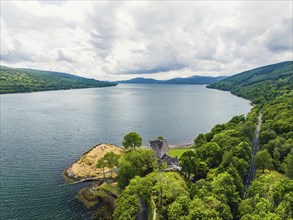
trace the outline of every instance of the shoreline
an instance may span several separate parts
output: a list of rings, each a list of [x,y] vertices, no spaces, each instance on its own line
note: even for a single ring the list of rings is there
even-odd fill
[[[75,88],[63,89],[59,89],[43,90],[34,91],[18,92],[12,92],[4,93],[0,93],[0,95],[4,95],[19,94],[30,94],[40,92],[44,92],[61,91],[67,91],[74,90],[91,89],[104,88],[111,87],[115,87],[118,85],[110,85],[112,86],[108,86],[94,87],[89,87]]]

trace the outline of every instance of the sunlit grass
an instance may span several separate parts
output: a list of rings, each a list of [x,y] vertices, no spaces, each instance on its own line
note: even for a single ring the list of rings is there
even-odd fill
[[[172,157],[176,157],[176,155],[179,159],[181,157],[183,153],[190,150],[195,150],[191,148],[177,148],[175,149],[170,149],[169,152],[169,156]]]

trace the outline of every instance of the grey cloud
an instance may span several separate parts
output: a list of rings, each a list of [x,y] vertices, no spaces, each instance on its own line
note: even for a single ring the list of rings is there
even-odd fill
[[[75,63],[75,61],[69,56],[65,54],[64,53],[60,48],[57,53],[57,57],[56,60],[59,61],[65,61],[71,63]]]
[[[15,50],[7,52],[5,52],[1,53],[1,61],[11,64],[16,64],[23,61],[32,61],[34,60],[31,54],[26,53],[21,51]]]
[[[183,69],[194,71],[212,72],[218,75],[238,72],[248,68],[292,58],[292,2],[238,2],[205,2],[201,1],[189,2],[111,2],[89,1],[84,3],[65,2],[59,6],[65,11],[75,4],[86,4],[90,5],[89,9],[76,10],[78,13],[82,13],[81,20],[63,18],[61,13],[58,17],[51,16],[47,11],[46,16],[37,15],[29,12],[17,4],[4,3],[5,10],[1,10],[1,17],[7,25],[10,36],[18,36],[20,40],[24,34],[28,36],[35,41],[41,41],[48,35],[52,34],[51,38],[43,41],[45,45],[30,50],[30,43],[22,42],[26,49],[14,47],[1,52],[1,58],[3,62],[18,63],[25,61],[36,62],[40,59],[32,51],[44,54],[44,61],[42,65],[64,68],[72,68],[72,62],[79,73],[97,72],[101,71],[103,75],[136,74],[154,74],[158,72],[168,74],[171,70],[179,71]],[[78,60],[73,54],[78,55]]]
[[[122,73],[123,74],[153,74],[161,72],[168,72],[174,70],[172,71],[176,70],[180,70],[185,68],[185,66],[180,64],[176,64],[178,65],[173,65],[162,67],[158,67],[151,69],[144,69],[130,70],[126,72]]]
[[[13,42],[14,46],[14,49],[9,51],[2,51],[1,49],[1,60],[10,64],[13,64],[18,63],[24,61],[33,61],[35,55],[24,50],[23,47],[22,43],[18,40],[14,40]]]
[[[293,29],[292,20],[285,20],[277,26],[273,26],[272,28],[268,30],[268,34],[267,38],[265,42],[266,47],[271,51],[274,52],[291,51],[292,53],[293,47]]]
[[[30,31],[46,33],[47,34],[53,31],[56,31],[56,29],[61,28],[66,24],[66,26],[71,28],[75,28],[75,27],[74,23],[66,22],[65,24],[60,22],[59,18],[53,16],[48,18],[49,17],[41,16],[36,16],[32,14],[29,13],[20,7],[16,6],[15,5],[8,2],[9,1],[5,1],[2,3],[1,1],[1,8],[6,8],[5,9],[1,9],[1,18],[8,24],[10,29],[16,32],[22,31],[27,32],[25,31]]]

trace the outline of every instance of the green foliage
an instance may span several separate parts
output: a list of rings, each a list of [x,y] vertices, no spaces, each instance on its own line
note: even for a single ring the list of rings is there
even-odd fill
[[[160,135],[160,136],[157,137],[158,140],[160,140],[164,141],[166,139],[164,137]]]
[[[256,104],[262,104],[290,91],[292,91],[293,85],[293,61],[284,62],[262,67],[252,70],[241,73],[225,79],[219,82],[214,83],[207,86],[210,88],[214,88],[224,90],[230,90],[233,94],[252,100]]]
[[[130,195],[126,195],[122,193],[121,196],[119,196],[115,203],[116,208],[115,209],[113,216],[114,219],[119,220],[132,220],[136,218],[139,215],[141,208],[140,200],[137,194]]]
[[[199,157],[205,161],[206,161],[207,165],[211,168],[218,166],[221,160],[222,154],[222,153],[221,149],[217,143],[213,142],[208,142],[196,150],[198,151],[196,151]]]
[[[257,153],[255,157],[255,167],[259,169],[262,169],[263,174],[265,169],[269,169],[272,168],[273,164],[272,166],[272,158],[268,151],[267,150],[263,150],[258,152]]]
[[[261,144],[265,144],[269,142],[271,140],[275,139],[277,137],[276,133],[272,130],[262,130],[260,133],[259,139],[260,143]]]
[[[180,166],[182,167],[181,171],[185,174],[186,178],[189,179],[191,174],[193,173],[193,171],[196,161],[196,155],[193,151],[189,150],[184,153],[183,154],[180,158]]]
[[[289,178],[285,178],[282,174],[271,170],[269,175],[261,175],[253,181],[247,192],[247,197],[241,201],[240,195],[243,195],[244,187],[242,178],[247,174],[252,157],[252,147],[251,142],[254,137],[258,114],[262,112],[262,125],[259,137],[260,143],[260,149],[255,158],[255,166],[263,170],[267,168],[274,168],[281,172],[285,171],[287,176],[292,178],[293,120],[293,62],[291,61],[259,68],[236,75],[209,86],[213,88],[217,88],[230,91],[234,94],[250,99],[256,105],[248,115],[235,116],[228,123],[215,125],[208,134],[200,134],[194,141],[194,151],[181,152],[180,163],[182,167],[182,172],[188,180],[193,178],[195,183],[186,180],[190,185],[189,198],[185,196],[188,190],[179,191],[182,187],[181,182],[171,177],[166,178],[165,174],[151,173],[146,177],[152,177],[152,181],[146,182],[136,181],[136,185],[141,184],[141,192],[138,188],[132,192],[137,194],[141,204],[150,204],[150,200],[155,202],[158,219],[239,219],[243,220],[260,219],[292,219],[293,182]],[[129,163],[124,165],[130,179],[138,171]],[[126,189],[132,184],[133,179]],[[190,203],[188,209],[186,203]]]
[[[182,196],[178,196],[174,202],[168,207],[168,219],[171,220],[178,220],[182,219],[182,220],[186,219],[186,218],[189,213],[189,208],[191,201],[189,197],[184,195],[180,195]]]
[[[135,132],[131,132],[124,136],[123,142],[122,140],[122,145],[126,148],[136,148],[140,146],[141,146],[142,142],[142,137],[141,139],[140,135]]]
[[[198,198],[194,198],[190,205],[190,210],[187,219],[201,219],[205,220],[212,219],[223,219],[232,220],[233,218],[228,205],[222,202],[216,198],[211,196],[209,196],[202,199]]]
[[[113,170],[113,169],[119,165],[119,162],[120,156],[112,152],[109,152],[105,154],[104,159],[106,162],[106,166],[110,169],[111,175],[112,178]]]
[[[124,189],[128,184],[130,180],[136,176],[144,176],[153,171],[157,168],[157,161],[154,152],[151,150],[139,148],[126,152],[120,163],[118,175],[117,177],[118,181],[118,186],[122,189]]]
[[[96,167],[102,169],[103,171],[103,176],[105,179],[105,167],[108,167],[110,170],[110,174],[112,178],[113,170],[113,169],[119,165],[119,160],[120,156],[112,152],[108,152],[98,161],[97,162]]]
[[[226,204],[228,204],[231,209],[231,212],[235,215],[237,212],[238,205],[241,200],[239,194],[236,189],[233,178],[227,171],[216,176],[214,180],[211,183],[213,192],[215,195],[217,199]]]
[[[284,162],[284,169],[287,176],[291,179],[293,179],[293,147],[290,153],[289,153]]]
[[[195,140],[194,138],[194,146],[196,147],[200,147],[204,144],[208,142],[207,141],[206,138],[204,134],[199,134],[196,138]]]
[[[17,69],[5,67],[1,66],[0,71],[0,94],[7,93],[29,92],[40,91],[55,90],[66,89],[89,88],[99,87],[116,86],[116,83],[94,80],[63,73],[44,71],[35,70],[27,69]]]
[[[141,211],[147,206],[152,206],[149,204],[155,203],[157,211],[157,217],[167,219],[169,206],[176,200],[180,205],[183,211],[186,211],[187,207],[188,199],[188,189],[186,184],[182,177],[178,174],[173,172],[163,173],[154,172],[144,177],[137,176],[131,180],[129,184],[123,191],[119,196],[115,204],[116,208],[114,212],[114,219],[133,219],[137,218]]]
[[[266,175],[262,175],[255,179],[251,185],[248,190],[248,198],[242,201],[239,206],[239,211],[241,220],[250,219],[292,219],[293,217],[292,205],[293,185],[293,181],[279,176],[273,173]]]
[[[105,168],[107,165],[107,163],[105,159],[103,158],[101,158],[98,162],[97,160],[96,167],[97,168],[102,169],[103,173],[103,177],[105,180]]]

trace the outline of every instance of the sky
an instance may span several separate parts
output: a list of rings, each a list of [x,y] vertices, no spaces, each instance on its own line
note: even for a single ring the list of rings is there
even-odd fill
[[[293,60],[293,10],[292,1],[169,1],[130,1],[126,2],[118,1],[13,1],[1,0],[1,65],[13,67],[31,68],[64,72],[86,77],[104,80],[119,80],[137,77],[146,77],[160,79],[198,75],[210,76],[231,75],[261,66],[284,61]]]

